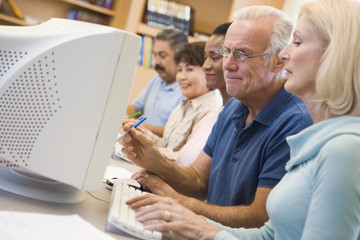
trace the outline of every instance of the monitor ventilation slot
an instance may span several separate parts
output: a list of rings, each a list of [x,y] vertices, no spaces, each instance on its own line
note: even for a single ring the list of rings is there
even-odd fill
[[[4,51],[0,50],[1,59],[0,76],[0,83],[6,85],[0,93],[0,166],[9,167],[27,166],[27,162],[31,157],[32,150],[36,141],[42,130],[54,115],[61,109],[58,88],[58,83],[56,77],[56,64],[54,51],[35,58],[33,62],[22,68],[21,72],[15,74],[16,77],[7,82],[3,82],[6,77],[6,73],[27,53]],[[1,155],[6,159],[12,160],[10,161],[2,160]]]

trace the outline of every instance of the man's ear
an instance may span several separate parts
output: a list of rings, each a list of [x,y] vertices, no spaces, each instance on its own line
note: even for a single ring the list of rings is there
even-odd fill
[[[285,64],[284,60],[281,59],[279,55],[279,52],[281,51],[279,51],[276,56],[274,65],[273,66],[273,72],[277,73],[283,70],[283,69],[285,65]]]

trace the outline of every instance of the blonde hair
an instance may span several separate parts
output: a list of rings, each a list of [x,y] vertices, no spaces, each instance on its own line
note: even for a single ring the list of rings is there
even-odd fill
[[[307,3],[302,6],[299,13],[299,18],[303,17],[311,22],[314,26],[324,44],[325,51],[322,57],[321,62],[316,78],[316,91],[319,97],[316,101],[320,102],[320,108],[325,108],[325,120],[331,115],[345,115],[360,116],[360,30],[359,26],[360,20],[360,2],[353,0],[318,0]]]

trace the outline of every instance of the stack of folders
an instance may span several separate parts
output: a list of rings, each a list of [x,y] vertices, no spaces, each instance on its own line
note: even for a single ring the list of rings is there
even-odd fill
[[[190,31],[191,21],[191,6],[182,4],[171,1],[163,0],[148,0],[147,5],[147,13],[145,21],[147,24],[154,27],[163,29],[171,26],[182,31],[187,35],[188,35]]]

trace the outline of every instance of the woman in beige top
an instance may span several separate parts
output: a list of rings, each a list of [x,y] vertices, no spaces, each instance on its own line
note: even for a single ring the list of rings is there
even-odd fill
[[[177,160],[178,152],[188,139],[195,124],[199,122],[203,116],[207,114],[211,110],[222,105],[222,98],[218,90],[209,90],[206,85],[205,73],[202,68],[204,61],[204,52],[205,42],[196,42],[185,45],[184,49],[175,55],[175,60],[178,65],[178,69],[176,79],[180,86],[182,93],[186,98],[172,112],[165,126],[164,132],[162,138],[148,131],[148,134],[159,148],[162,154],[171,159]]]

